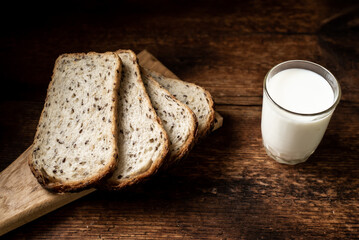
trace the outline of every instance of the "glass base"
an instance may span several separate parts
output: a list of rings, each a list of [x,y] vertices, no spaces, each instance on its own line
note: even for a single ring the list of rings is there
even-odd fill
[[[264,147],[266,151],[267,155],[276,161],[282,164],[293,165],[294,165],[305,162],[309,157],[311,155],[304,157],[306,158],[294,159],[286,159],[278,156],[271,151],[271,149],[264,145]]]

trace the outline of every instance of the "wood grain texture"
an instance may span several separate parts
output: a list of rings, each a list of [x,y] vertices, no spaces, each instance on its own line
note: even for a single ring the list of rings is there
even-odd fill
[[[1,239],[233,239],[359,239],[359,229],[359,53],[358,9],[356,1],[306,0],[271,1],[258,0],[248,1],[135,1],[73,2],[60,5],[55,9],[39,3],[13,4],[13,16],[17,16],[17,21],[12,25],[3,14],[3,26],[0,41],[0,102],[0,170],[4,169],[31,145],[36,126],[43,104],[54,61],[59,54],[66,52],[97,51],[101,52],[127,48],[139,52],[145,48],[181,79],[201,85],[210,91],[217,105],[216,110],[225,118],[225,124],[193,149],[188,158],[169,172],[163,173],[136,187],[115,193],[97,191],[4,235]],[[277,63],[291,59],[304,59],[316,62],[329,69],[339,79],[343,95],[321,144],[312,157],[304,164],[292,167],[278,164],[267,157],[261,143],[260,123],[263,79],[267,71]]]
[[[8,167],[0,173],[0,209],[1,213],[0,226],[0,236],[51,211],[90,193],[94,191],[93,189],[87,190],[80,193],[56,194],[51,193],[41,187],[41,186],[31,172],[28,163],[28,158],[31,153],[31,146]]]

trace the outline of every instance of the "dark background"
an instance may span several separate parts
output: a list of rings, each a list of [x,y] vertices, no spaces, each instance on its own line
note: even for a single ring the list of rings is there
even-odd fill
[[[0,171],[4,169],[31,145],[46,93],[55,60],[61,53],[94,51],[101,52],[121,49],[131,49],[137,53],[146,49],[183,80],[196,83],[210,91],[217,105],[217,109],[224,117],[224,126],[199,144],[187,159],[170,171],[159,174],[149,181],[131,189],[116,193],[96,192],[5,235],[0,239],[108,239],[120,237],[127,239],[161,238],[166,239],[216,239],[301,238],[308,239],[359,238],[359,139],[359,11],[355,1],[306,0],[296,1],[255,1],[69,1],[37,3],[31,2],[11,2],[1,8],[0,69]],[[262,92],[262,81],[267,71],[276,64],[289,59],[304,59],[316,62],[329,69],[339,80],[343,93],[341,102],[334,115],[325,137],[318,150],[307,163],[292,167],[276,164],[266,156],[261,144],[260,123]]]

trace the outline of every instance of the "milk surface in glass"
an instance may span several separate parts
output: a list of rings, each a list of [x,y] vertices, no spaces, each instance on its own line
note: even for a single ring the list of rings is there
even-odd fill
[[[328,81],[318,74],[309,70],[297,68],[290,68],[279,72],[267,80],[266,85],[267,93],[265,90],[263,95],[262,122],[261,124],[263,143],[268,154],[273,158],[279,162],[289,164],[296,164],[305,161],[314,151],[320,142],[324,134],[334,110],[319,114],[328,109],[334,104],[335,96],[332,88]]]

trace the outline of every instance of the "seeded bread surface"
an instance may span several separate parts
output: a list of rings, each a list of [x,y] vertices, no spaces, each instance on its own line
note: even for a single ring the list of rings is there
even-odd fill
[[[90,53],[63,54],[57,58],[54,68],[52,79],[49,85],[44,107],[38,125],[33,145],[33,150],[29,165],[38,182],[48,189],[57,192],[78,191],[91,186],[104,178],[114,170],[118,154],[117,143],[117,126],[116,122],[117,112],[117,92],[120,83],[121,61],[115,53]]]
[[[164,162],[165,167],[172,165],[188,153],[188,151],[192,148],[197,131],[197,121],[196,117],[189,107],[178,100],[148,74],[143,73],[142,77],[144,84],[153,106],[161,120],[170,140],[170,145],[169,158]]]
[[[143,68],[143,73],[148,74],[167,90],[176,98],[180,101],[185,104],[193,111],[197,118],[198,122],[198,138],[206,136],[210,131],[214,123],[215,118],[214,103],[210,94],[210,93],[203,88],[195,84],[176,79],[166,77],[161,74],[151,70]]]
[[[119,159],[117,168],[113,174],[107,181],[103,187],[115,190],[134,184],[154,174],[159,168],[165,159],[169,150],[169,143],[167,134],[162,125],[160,120],[155,111],[147,94],[142,80],[136,55],[130,50],[118,50],[117,53],[122,61],[122,80],[119,92]]]

